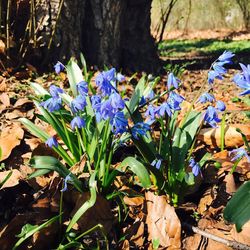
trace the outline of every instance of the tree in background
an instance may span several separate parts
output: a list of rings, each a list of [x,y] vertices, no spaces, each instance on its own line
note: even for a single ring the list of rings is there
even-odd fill
[[[236,0],[236,1],[238,4],[242,12],[245,26],[246,30],[250,30],[250,1],[248,0]]]
[[[79,58],[80,52],[83,52],[88,64],[101,66],[110,65],[120,68],[127,68],[133,70],[138,70],[155,71],[159,65],[159,61],[154,41],[150,33],[150,21],[151,0],[49,0],[27,0],[19,1],[3,0],[0,5],[5,10],[4,15],[11,17],[11,21],[7,24],[6,31],[11,29],[13,39],[16,45],[15,52],[18,52],[19,57],[29,59],[32,64],[42,63],[46,65],[49,62],[55,63],[58,60],[66,61],[72,56]],[[10,35],[5,37],[8,42]],[[24,19],[21,17],[28,17]]]

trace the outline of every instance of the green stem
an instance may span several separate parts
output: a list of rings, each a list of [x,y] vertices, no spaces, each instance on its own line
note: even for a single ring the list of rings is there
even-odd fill
[[[221,133],[220,144],[221,151],[225,150],[224,149],[225,143],[225,124],[226,112],[224,112],[222,118],[221,124],[221,128],[220,133]]]

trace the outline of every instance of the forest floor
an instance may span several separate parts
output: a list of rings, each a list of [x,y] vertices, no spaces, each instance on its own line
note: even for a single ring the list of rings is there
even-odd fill
[[[36,109],[29,97],[32,93],[29,87],[30,81],[34,81],[47,88],[50,84],[55,83],[64,88],[68,85],[65,74],[58,76],[54,74],[45,74],[39,77],[34,68],[28,66],[26,70],[13,74],[6,72],[0,77],[0,145],[2,149],[2,154],[0,170],[0,182],[11,172],[12,174],[6,183],[0,187],[0,245],[2,250],[8,250],[12,248],[22,227],[27,223],[34,224],[40,224],[58,212],[59,202],[60,182],[55,180],[55,175],[38,177],[32,180],[27,180],[27,176],[33,171],[28,167],[28,162],[33,155],[53,155],[50,149],[46,147],[41,141],[30,134],[17,120],[22,116],[34,121],[48,131],[52,129],[41,124],[35,116]],[[227,107],[226,121],[227,125],[225,137],[225,149],[220,151],[220,130],[207,128],[201,130],[196,150],[210,152],[213,156],[213,160],[219,163],[220,167],[216,168],[214,163],[207,164],[202,171],[199,184],[195,186],[183,203],[176,211],[182,226],[181,231],[181,239],[176,239],[174,235],[169,238],[172,246],[181,241],[182,249],[217,249],[224,250],[233,248],[210,239],[211,234],[225,239],[235,241],[250,245],[250,223],[245,224],[241,232],[237,233],[234,226],[226,222],[223,218],[223,210],[229,199],[246,180],[250,180],[250,164],[244,160],[240,162],[234,173],[230,174],[233,163],[228,156],[228,152],[233,148],[243,146],[243,141],[240,134],[235,131],[235,127],[240,127],[250,141],[250,102],[249,97],[241,98],[237,95],[241,92],[232,81],[232,77],[237,70],[230,69],[224,80],[215,82],[214,91],[216,99],[224,101]],[[125,196],[124,201],[129,211],[128,218],[119,230],[127,233],[119,244],[119,249],[153,249],[148,240],[147,230],[145,230],[145,196],[136,198]],[[207,70],[189,70],[183,69],[179,75],[183,83],[180,92],[186,99],[187,103],[191,102],[201,85],[206,79]],[[48,228],[33,236],[25,246],[34,249],[51,249],[55,236],[58,232],[53,226]],[[117,235],[115,227],[117,219],[110,219],[110,210],[102,220],[108,221],[110,229],[110,235]],[[206,232],[208,236],[202,236],[199,232],[195,233],[189,228],[193,226]],[[166,83],[166,74],[156,88],[161,89]],[[65,207],[66,210],[72,211],[72,207]],[[114,242],[115,236],[110,236]]]

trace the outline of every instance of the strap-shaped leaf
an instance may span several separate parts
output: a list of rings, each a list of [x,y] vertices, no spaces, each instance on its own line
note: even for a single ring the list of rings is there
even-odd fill
[[[224,211],[224,217],[228,222],[235,223],[237,232],[241,231],[242,226],[248,221],[250,220],[250,181],[248,181],[239,188],[228,203]]]
[[[123,167],[128,167],[139,179],[141,183],[144,188],[149,188],[151,185],[150,176],[147,170],[144,165],[133,157],[126,157],[121,163],[118,169],[117,170],[121,171]]]

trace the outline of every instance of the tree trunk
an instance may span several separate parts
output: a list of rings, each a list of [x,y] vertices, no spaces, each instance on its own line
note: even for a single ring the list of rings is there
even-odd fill
[[[54,0],[50,1],[42,0],[39,9],[37,18],[43,39],[44,49],[50,44],[51,37],[53,37],[53,41],[51,49],[47,53],[48,57],[45,56],[44,62],[52,61],[54,63],[58,60],[65,62],[72,56],[79,58],[80,53],[83,53],[89,65],[96,65],[103,68],[103,65],[132,70],[143,70],[152,72],[157,70],[159,66],[159,61],[154,41],[150,33],[150,20],[151,0]],[[60,13],[58,13],[61,1],[64,1]]]

